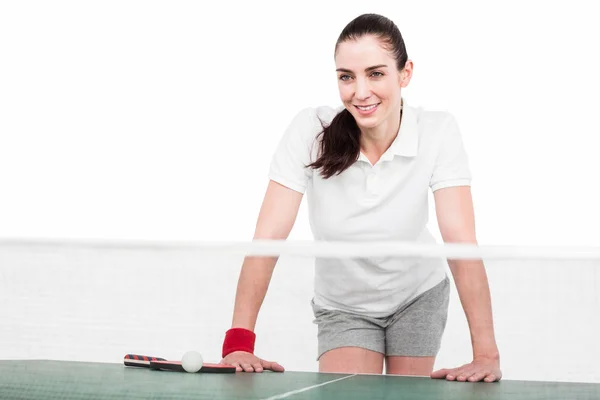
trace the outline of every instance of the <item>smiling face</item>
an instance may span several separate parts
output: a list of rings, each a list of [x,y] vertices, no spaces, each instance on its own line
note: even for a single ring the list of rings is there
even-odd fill
[[[401,99],[401,88],[405,87],[410,79],[411,65],[410,60],[402,71],[398,71],[396,61],[380,40],[372,35],[365,35],[356,40],[348,40],[339,44],[335,59],[340,97],[345,107],[354,117],[359,127],[366,129],[372,129],[386,122],[399,118]]]

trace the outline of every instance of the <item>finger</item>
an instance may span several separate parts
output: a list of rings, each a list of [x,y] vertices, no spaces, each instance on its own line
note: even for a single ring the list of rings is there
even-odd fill
[[[242,363],[244,364],[241,364],[242,369],[246,372],[252,372],[254,371],[251,365],[247,363]]]
[[[431,373],[431,378],[435,379],[439,379],[446,378],[447,374],[449,373],[450,369],[441,369]]]
[[[284,367],[277,363],[278,362],[274,362],[263,360],[261,360],[261,363],[264,369],[265,369],[277,372],[284,372]]]
[[[462,382],[466,382],[470,376],[471,376],[478,371],[475,368],[471,367],[466,367],[468,368],[463,368],[458,371],[457,375],[456,380]]]
[[[261,372],[263,371],[263,367],[260,362],[253,363],[252,366],[255,372]]]
[[[241,372],[242,371],[242,367],[241,367],[240,363],[234,362],[229,365],[231,365],[235,367],[237,372]]]
[[[446,376],[446,380],[453,381],[458,377],[459,373],[459,369],[453,369],[449,371],[448,372]]]
[[[478,382],[484,379],[490,373],[486,372],[479,371],[471,375],[468,379],[471,382]]]
[[[445,369],[445,377],[447,380],[451,380],[453,381],[457,379],[457,377],[461,375],[467,369],[472,367],[471,364],[465,364],[457,368],[449,369]]]
[[[465,376],[468,374],[471,367],[469,364],[467,364],[460,367],[454,369],[450,371],[447,377],[448,380],[464,381],[466,380]]]

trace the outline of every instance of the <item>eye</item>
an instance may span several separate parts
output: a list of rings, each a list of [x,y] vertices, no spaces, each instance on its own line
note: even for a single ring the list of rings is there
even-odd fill
[[[374,71],[372,74],[372,76],[379,77],[380,77],[384,76],[384,74],[378,71]]]
[[[345,81],[351,78],[349,75],[341,75],[339,78],[340,80]]]

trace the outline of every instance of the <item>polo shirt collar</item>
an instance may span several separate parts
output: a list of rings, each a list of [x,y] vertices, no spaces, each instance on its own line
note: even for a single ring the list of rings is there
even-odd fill
[[[402,116],[398,134],[386,152],[382,155],[381,160],[386,161],[392,160],[396,155],[406,157],[413,157],[417,156],[418,150],[418,128],[417,117],[414,109],[406,105],[406,100],[402,98],[403,109]],[[361,151],[359,156],[359,160],[368,161]]]

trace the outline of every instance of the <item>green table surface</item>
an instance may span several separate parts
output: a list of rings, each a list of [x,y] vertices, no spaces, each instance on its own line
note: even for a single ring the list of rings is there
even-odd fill
[[[116,364],[41,360],[0,361],[0,399],[230,399],[313,399],[344,400],[405,399],[420,400],[431,399],[442,400],[495,399],[499,400],[516,399],[540,399],[551,400],[600,399],[600,384],[521,381],[504,380],[496,383],[476,383],[450,382],[422,377],[408,377],[377,375],[353,375],[287,371],[283,373],[264,372],[260,373],[208,374],[199,373],[195,374],[153,370]]]

